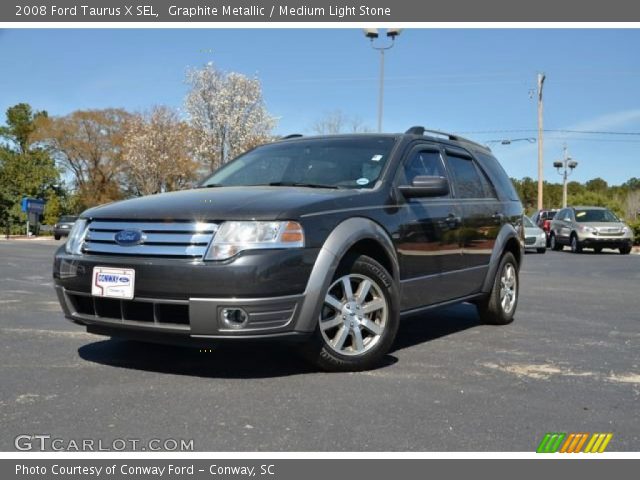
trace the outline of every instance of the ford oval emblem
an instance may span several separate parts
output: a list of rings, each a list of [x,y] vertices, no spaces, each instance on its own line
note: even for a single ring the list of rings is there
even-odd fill
[[[141,244],[143,239],[142,232],[139,230],[123,230],[116,233],[114,239],[117,244],[121,246],[135,246]]]

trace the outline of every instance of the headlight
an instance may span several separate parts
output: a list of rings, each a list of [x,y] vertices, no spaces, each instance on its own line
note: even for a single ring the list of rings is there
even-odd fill
[[[299,223],[290,221],[279,222],[251,221],[229,221],[222,224],[216,233],[205,256],[205,260],[224,260],[232,257],[245,250],[256,249],[268,249],[299,248],[304,246],[304,236],[302,227]]]
[[[65,245],[65,251],[70,254],[79,255],[83,252],[81,252],[82,243],[83,243],[87,228],[87,219],[78,219],[75,223],[69,234],[67,241]]]
[[[623,225],[622,232],[624,234],[626,234],[630,232],[630,228],[626,225],[624,227]]]
[[[587,226],[580,226],[580,231],[588,233],[597,233],[597,229],[593,227]]]

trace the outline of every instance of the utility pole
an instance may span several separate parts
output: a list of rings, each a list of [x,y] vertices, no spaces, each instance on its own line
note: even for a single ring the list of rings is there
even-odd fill
[[[552,164],[557,170],[559,174],[563,177],[563,193],[562,208],[567,208],[567,192],[568,178],[577,166],[578,162],[574,160],[568,155],[568,151],[566,143],[563,146],[563,157],[561,161],[556,161]]]
[[[538,177],[538,184],[537,203],[538,210],[543,209],[543,130],[543,86],[546,77],[544,73],[538,73],[537,81],[538,101]]]

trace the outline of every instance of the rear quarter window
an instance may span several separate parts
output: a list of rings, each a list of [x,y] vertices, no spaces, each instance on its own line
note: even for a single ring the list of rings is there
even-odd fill
[[[501,196],[506,196],[508,199],[516,201],[521,201],[510,179],[496,158],[492,155],[476,151],[475,156],[489,176],[492,182],[500,192],[497,193]]]

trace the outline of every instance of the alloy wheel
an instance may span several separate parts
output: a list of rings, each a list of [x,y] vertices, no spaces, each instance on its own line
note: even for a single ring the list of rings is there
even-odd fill
[[[361,355],[370,350],[379,342],[387,323],[389,308],[388,302],[381,289],[375,281],[361,274],[349,274],[339,278],[331,284],[326,294],[320,318],[319,325],[322,336],[329,348],[342,355],[351,356]]]
[[[514,265],[510,263],[505,263],[500,279],[500,303],[503,310],[507,315],[511,312],[515,305],[517,297],[517,278]]]

